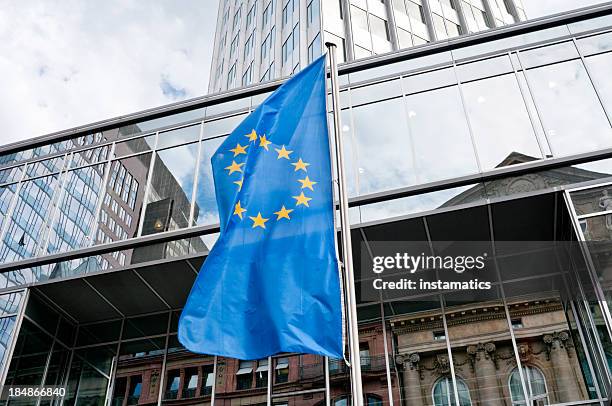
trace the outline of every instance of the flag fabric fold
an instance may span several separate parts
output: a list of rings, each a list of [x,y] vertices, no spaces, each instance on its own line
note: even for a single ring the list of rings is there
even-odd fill
[[[192,352],[251,360],[285,352],[310,353],[341,358],[343,354],[341,300],[335,242],[333,192],[325,100],[325,57],[322,56],[282,85],[261,104],[228,136],[211,159],[221,228],[220,236],[201,268],[181,315],[178,333],[180,342]]]

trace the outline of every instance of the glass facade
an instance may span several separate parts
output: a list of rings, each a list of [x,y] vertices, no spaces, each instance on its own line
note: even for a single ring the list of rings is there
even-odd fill
[[[355,258],[372,258],[378,241],[420,241],[431,253],[445,252],[441,241],[485,241],[495,272],[491,291],[468,299],[454,291],[367,300],[358,293],[359,354],[352,354],[362,370],[364,405],[507,405],[606,404],[610,398],[610,368],[612,364],[612,293],[609,260],[612,219],[611,88],[608,73],[612,67],[612,18],[586,15],[579,21],[545,21],[527,30],[416,57],[396,55],[388,63],[348,64],[341,70],[341,117]],[[303,354],[279,354],[265,359],[241,360],[189,353],[176,338],[179,313],[200,267],[218,235],[219,229],[210,158],[229,132],[275,88],[271,84],[244,95],[216,96],[118,124],[110,122],[94,130],[2,152],[0,163],[0,375],[7,385],[59,385],[67,388],[65,397],[24,403],[110,405],[178,404],[227,405],[349,405],[352,401],[350,369],[343,360]],[[394,26],[378,12],[405,13],[407,38],[428,40],[417,24],[435,13],[449,36],[451,23],[462,22],[467,7],[472,13],[467,26],[509,21],[508,2],[459,2],[405,1],[396,3],[353,1],[349,6],[362,16],[350,22],[363,30],[362,46],[369,51],[394,41]],[[297,2],[259,2],[237,15],[228,13],[228,24],[282,28],[285,7],[287,33],[302,8],[314,26],[320,9]],[[527,250],[507,250],[507,241],[590,242],[587,248],[557,252],[540,246]],[[544,275],[537,270],[553,262],[554,270]],[[477,14],[483,10],[495,19]]]

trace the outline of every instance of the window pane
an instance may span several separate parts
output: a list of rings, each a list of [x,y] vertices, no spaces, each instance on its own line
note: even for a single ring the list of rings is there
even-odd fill
[[[200,130],[201,126],[199,124],[194,126],[184,127],[169,131],[159,133],[159,137],[157,147],[159,149],[174,145],[195,141],[199,139]]]
[[[11,218],[8,222],[5,235],[0,248],[0,262],[8,262],[31,257],[37,255],[44,243],[45,237],[45,225],[50,222],[54,204],[57,199],[57,193],[59,188],[58,175],[52,175],[23,182],[17,197],[17,202]]]
[[[416,179],[414,171],[413,159],[410,154],[411,148],[409,132],[405,116],[405,108],[400,97],[390,100],[358,107],[352,109],[357,159],[359,194],[366,194],[399,187],[415,183]]]
[[[197,192],[196,197],[194,216],[197,225],[211,225],[219,222],[218,212],[215,194],[211,160],[213,155],[225,139],[225,136],[213,139],[205,140],[202,145],[199,167]]]
[[[483,170],[491,169],[495,167],[509,165],[518,162],[511,159],[514,154],[528,155],[528,160],[542,158],[532,126],[516,80],[513,74],[510,74],[468,83],[463,85],[464,98],[475,140],[479,159]]]
[[[47,252],[52,253],[62,252],[91,245],[92,230],[94,226],[97,206],[103,194],[101,194],[105,165],[100,164],[78,169],[68,172],[62,199],[58,207],[51,233]]]
[[[412,95],[406,97],[408,121],[408,132],[413,146],[407,151],[414,163],[412,170],[417,183],[428,182],[475,173],[478,169],[465,115],[461,103],[459,92],[456,86],[445,88]]]
[[[147,203],[144,215],[143,229],[142,234],[144,235],[183,228],[189,225],[195,167],[198,151],[198,143],[194,143],[183,146],[169,149],[158,152],[155,161],[148,194]]]
[[[559,64],[532,69],[527,72],[549,141],[554,155],[561,156],[612,147],[612,132],[603,110],[588,77],[585,69],[580,61],[570,61]]]

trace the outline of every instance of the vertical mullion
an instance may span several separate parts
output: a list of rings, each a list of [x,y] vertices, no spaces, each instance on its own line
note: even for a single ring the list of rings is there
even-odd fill
[[[159,386],[158,385],[159,390],[157,402],[157,406],[161,406],[163,398],[163,395],[165,391],[166,379],[167,357],[168,353],[169,339],[172,316],[172,311],[168,311],[168,317],[166,333],[165,342],[164,354],[163,354]],[[214,404],[213,400],[210,404]]]
[[[157,147],[159,135],[159,132],[155,132],[155,138],[154,147],[151,153],[152,154],[151,161],[149,167],[149,172],[147,178],[145,189],[143,196],[143,201],[141,206],[140,215],[140,219],[137,234],[137,236],[142,236],[142,232],[147,204],[148,197],[150,192],[152,178],[155,167],[156,158],[157,154]]]

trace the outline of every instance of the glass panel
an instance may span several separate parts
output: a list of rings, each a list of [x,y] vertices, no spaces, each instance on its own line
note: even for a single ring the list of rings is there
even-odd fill
[[[106,160],[108,157],[109,152],[111,148],[111,144],[99,147],[90,149],[79,152],[75,152],[72,156],[70,167],[73,168],[86,165],[100,162]]]
[[[64,157],[60,155],[60,157],[53,158],[39,161],[33,163],[29,163],[26,167],[26,178],[31,178],[39,176],[47,175],[53,173],[58,172],[62,169]]]
[[[315,389],[325,387],[325,369],[324,357],[308,354],[302,354],[298,355],[285,356],[278,358],[274,358],[272,364],[272,394],[295,392],[309,388]]]
[[[137,234],[140,216],[152,155],[149,153],[111,162],[109,175],[99,215],[94,241],[99,244],[131,238]],[[109,259],[115,266],[121,265],[117,258]]]
[[[583,55],[590,55],[608,51],[612,49],[612,33],[609,32],[604,34],[583,38],[577,40],[577,44],[578,48]]]
[[[367,86],[356,88],[352,88],[350,96],[352,106],[367,103],[367,102],[376,101],[388,98],[396,97],[401,95],[401,86],[398,79]]]
[[[542,157],[534,131],[514,74],[510,74],[463,84],[462,87],[464,98],[482,170],[486,170],[517,163],[516,155],[526,155],[528,160],[541,159]]]
[[[585,62],[589,70],[589,72],[604,106],[609,113],[612,109],[612,83],[609,79],[609,73],[612,68],[612,53],[607,53],[598,55],[585,58]]]
[[[358,182],[359,193],[364,194],[400,187],[415,183],[414,165],[407,152],[411,150],[410,137],[405,117],[405,107],[402,102],[402,97],[390,100],[358,107],[352,109],[354,132],[357,150]]]
[[[8,262],[36,256],[44,242],[45,225],[51,221],[51,215],[53,211],[53,205],[57,199],[57,192],[59,188],[58,175],[54,175],[23,182],[17,197],[17,203],[11,218],[7,223],[6,233],[3,239],[0,249],[0,262]]]
[[[361,222],[367,222],[379,220],[384,220],[403,215],[407,215],[436,209],[475,203],[484,200],[486,196],[485,189],[483,184],[475,184],[473,185],[464,186],[416,195],[368,205],[360,206]]]
[[[572,202],[577,215],[583,215],[603,211],[612,210],[612,196],[610,193],[612,190],[612,185],[597,187],[582,190],[571,193]]]
[[[123,339],[129,339],[148,336],[161,335],[165,334],[167,330],[169,313],[161,313],[157,314],[126,319],[125,322],[123,334]]]
[[[466,119],[457,86],[406,96],[408,123],[408,133],[412,143],[409,154],[410,159],[402,158],[407,161],[412,160],[414,166],[411,171],[416,178],[416,183],[421,183],[460,176],[477,172],[478,168]],[[443,116],[439,113],[444,110]]]
[[[558,62],[579,57],[578,53],[575,46],[572,41],[561,43],[519,52],[519,55],[522,66],[526,69],[547,64]]]
[[[183,144],[189,142],[197,141],[199,138],[201,126],[200,124],[191,126],[185,127],[169,131],[161,132],[160,131],[156,149],[159,149],[178,144]]]
[[[64,252],[73,249],[90,246],[92,242],[92,233],[95,220],[97,205],[102,196],[101,192],[105,168],[105,164],[101,164],[78,169],[68,172],[62,197],[57,210],[47,249],[48,253]]]
[[[71,364],[64,402],[69,405],[77,405],[84,404],[94,406],[104,406],[108,381],[107,377],[100,373],[100,371],[92,365],[81,358],[75,355]]]
[[[171,336],[169,339],[165,386],[163,397],[162,404],[171,404],[177,400],[184,400],[188,399],[195,404],[209,405],[213,389],[214,379],[213,371],[214,369],[214,357],[205,355],[195,354],[188,351],[179,343],[176,336]],[[217,375],[219,380],[219,370]],[[219,403],[223,404],[222,399]]]
[[[157,152],[150,184],[144,218],[142,234],[145,235],[187,227],[189,223],[196,161],[198,152],[198,143],[187,145]]]
[[[48,356],[52,345],[52,338],[43,332],[27,319],[24,319],[21,326],[6,380],[6,383],[12,385],[26,385],[37,386],[42,384],[43,375]],[[14,322],[2,323],[7,327],[13,328]]]
[[[403,91],[407,94],[415,93],[437,88],[451,85],[457,83],[457,81],[453,68],[446,68],[420,74],[409,76],[403,78]]]
[[[248,115],[244,114],[233,116],[217,120],[212,121],[208,121],[204,123],[203,134],[203,139],[211,138],[212,137],[222,135],[226,135],[232,132],[243,120]]]
[[[0,183],[7,183],[19,181],[21,178],[24,166],[17,166],[11,168],[0,170]]]
[[[194,217],[197,225],[207,225],[216,224],[219,222],[216,198],[215,194],[211,160],[215,152],[224,141],[225,137],[204,140],[201,149],[201,153],[199,165],[198,179]]]
[[[8,214],[12,200],[15,194],[17,188],[17,184],[14,184],[6,186],[0,187],[0,232],[1,232],[6,218]]]
[[[217,371],[215,389],[215,399],[232,397],[234,402],[239,405],[266,403],[267,391],[267,387],[257,387],[256,375],[257,361],[244,361],[222,357],[218,357],[217,362]]]
[[[155,142],[155,134],[153,134],[148,136],[139,138],[134,138],[122,142],[118,142],[115,144],[114,157],[120,157],[130,155],[137,153],[150,151],[153,149]]]
[[[165,337],[150,339],[122,342],[115,377],[115,389],[113,395],[113,401],[115,405],[121,405],[124,401],[126,405],[146,404],[156,404],[158,397],[162,371],[162,365],[165,348]]]
[[[77,341],[77,346],[111,342],[119,340],[119,336],[121,327],[121,323],[120,319],[115,321],[111,321],[92,324],[84,324],[79,326]]]
[[[6,361],[5,358],[7,355],[7,351],[11,343],[14,333],[14,329],[16,321],[16,316],[0,318],[0,368],[4,367]],[[7,382],[9,382],[7,377]]]
[[[217,115],[223,113],[243,109],[250,107],[250,98],[247,97],[235,100],[216,104],[207,107],[206,116],[209,117]]]
[[[540,401],[549,404],[572,402],[589,399],[590,395],[586,385],[587,380],[578,355],[593,349],[583,348],[579,335],[574,335],[569,321],[573,319],[567,317],[571,309],[564,274],[571,265],[550,249],[534,250],[534,246],[526,245],[523,246],[504,246],[505,254],[498,261],[513,327],[522,364],[525,369],[524,377],[529,395],[534,402]],[[512,224],[523,224],[520,218],[514,218]],[[509,378],[511,388],[515,386],[516,379]],[[514,402],[522,399],[512,394]],[[504,231],[508,232],[505,221]]]
[[[457,74],[460,81],[465,82],[473,80],[502,74],[512,72],[513,68],[509,59],[506,55],[498,57],[460,65],[457,66]]]
[[[18,292],[11,293],[5,294],[0,296],[0,315],[5,315],[10,314],[17,313],[23,294],[22,290]]]
[[[563,63],[532,69],[527,72],[537,105],[542,117],[545,129],[554,155],[560,156],[608,148],[612,146],[612,131],[587,75],[585,69],[580,61],[571,61]]]

